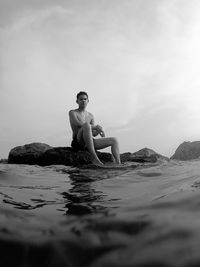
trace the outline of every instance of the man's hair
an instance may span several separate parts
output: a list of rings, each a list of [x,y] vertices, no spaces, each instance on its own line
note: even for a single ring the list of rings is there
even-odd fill
[[[82,91],[81,91],[77,94],[76,98],[77,96],[77,101],[78,99],[81,95],[86,95],[88,99],[88,94],[86,92]]]

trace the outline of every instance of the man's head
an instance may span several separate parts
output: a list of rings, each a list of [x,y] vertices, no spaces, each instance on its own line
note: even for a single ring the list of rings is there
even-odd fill
[[[77,96],[77,100],[78,100],[80,96],[86,96],[88,100],[88,94],[86,92],[82,91],[81,91],[77,94],[76,98]]]
[[[77,95],[76,103],[79,105],[79,108],[84,108],[82,109],[86,108],[87,105],[89,101],[88,96],[88,94],[86,92],[82,91],[80,91]]]

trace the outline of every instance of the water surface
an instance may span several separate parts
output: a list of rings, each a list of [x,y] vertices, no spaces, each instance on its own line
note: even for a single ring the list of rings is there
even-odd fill
[[[43,251],[46,246],[46,253],[41,254],[45,263],[42,266],[75,266],[79,267],[89,266],[93,267],[114,266],[199,266],[200,262],[199,250],[200,242],[200,160],[185,162],[172,161],[158,164],[143,166],[130,166],[120,169],[108,169],[74,168],[56,165],[47,167],[0,164],[0,198],[1,202],[0,211],[0,243],[6,256],[8,252],[5,242],[16,245],[21,248],[21,258],[17,257],[18,266],[29,266],[33,261],[30,255]],[[7,266],[14,262],[8,257],[2,260]],[[34,266],[41,266],[40,262],[34,262]],[[56,263],[55,265],[49,265],[49,261]],[[13,246],[13,253],[17,249]]]

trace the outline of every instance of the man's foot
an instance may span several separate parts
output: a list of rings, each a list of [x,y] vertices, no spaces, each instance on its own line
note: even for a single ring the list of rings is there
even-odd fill
[[[102,167],[103,166],[105,165],[99,160],[98,159],[94,159],[92,162],[93,165]]]
[[[115,163],[107,163],[105,166],[113,168],[111,167],[115,168],[118,168],[126,166],[123,164],[125,163],[117,163],[113,162]]]

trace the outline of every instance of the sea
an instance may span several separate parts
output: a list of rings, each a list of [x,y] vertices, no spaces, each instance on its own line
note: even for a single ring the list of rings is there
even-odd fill
[[[54,165],[43,167],[34,165],[0,164],[0,243],[2,255],[0,261],[1,266],[17,266],[80,267],[159,266],[200,266],[200,160],[186,161],[179,161],[172,160],[156,163],[141,164],[137,163],[131,163],[121,168],[99,168],[84,166],[80,168],[61,165]]]

